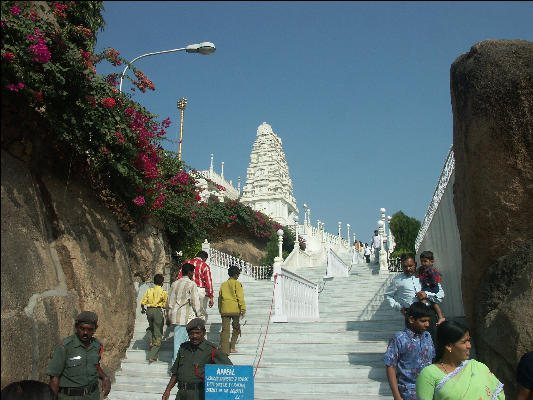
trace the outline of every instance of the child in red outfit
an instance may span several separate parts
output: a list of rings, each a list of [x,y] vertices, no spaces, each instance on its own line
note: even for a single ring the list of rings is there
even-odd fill
[[[420,254],[421,266],[419,270],[419,277],[421,285],[421,291],[436,293],[440,290],[438,285],[441,280],[441,274],[435,267],[433,253],[430,251],[425,251]],[[437,326],[446,321],[438,304],[432,302],[431,305],[437,314],[438,317]],[[425,303],[430,300],[425,299],[421,301]]]

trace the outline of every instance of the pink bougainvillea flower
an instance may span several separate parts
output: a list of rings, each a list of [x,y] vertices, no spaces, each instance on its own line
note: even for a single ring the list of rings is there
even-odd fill
[[[9,62],[14,58],[14,54],[8,51],[5,51],[2,55],[4,61]]]
[[[29,34],[25,36],[27,40],[34,43],[28,47],[33,53],[33,61],[39,63],[46,64],[51,58],[51,54],[47,46],[46,40],[42,34],[39,29],[35,29],[33,36]]]
[[[196,213],[192,212],[191,213],[191,217],[195,218],[196,217]]]
[[[54,5],[54,9],[53,11],[54,13],[57,17],[66,18],[66,14],[65,12],[68,8],[68,6],[67,5],[63,5],[56,3],[52,3],[53,7]]]
[[[116,131],[115,134],[116,137],[118,142],[122,144],[125,142],[123,141],[125,141],[123,136],[121,132],[120,131]]]
[[[144,206],[145,204],[145,200],[144,196],[137,196],[133,201],[134,204],[138,206]]]
[[[34,91],[34,95],[36,99],[39,103],[43,103],[44,99],[43,101],[43,95],[41,91]]]
[[[7,85],[6,87],[11,91],[13,91],[17,92],[21,89],[24,88],[24,84],[20,82],[16,84],[16,85],[12,83]]]
[[[170,118],[167,117],[166,119],[162,121],[162,125],[164,128],[168,128],[171,124]]]
[[[105,147],[102,148],[102,153],[107,155],[109,152],[109,150]]]
[[[101,100],[101,104],[108,108],[112,109],[116,104],[116,100],[113,98],[106,98]]]
[[[232,220],[235,220],[237,218],[235,217],[237,216],[234,215],[230,216],[231,221]]]
[[[15,5],[10,7],[11,11],[11,15],[14,16],[19,15],[21,13],[21,9],[20,7]]]

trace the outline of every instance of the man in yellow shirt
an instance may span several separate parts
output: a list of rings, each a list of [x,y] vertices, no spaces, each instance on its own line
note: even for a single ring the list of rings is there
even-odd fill
[[[228,270],[229,279],[221,285],[218,300],[218,306],[222,321],[222,330],[220,336],[221,350],[228,354],[236,352],[235,347],[240,331],[240,326],[239,319],[244,317],[246,310],[243,290],[242,285],[238,280],[240,273],[240,269],[236,266],[230,266]],[[230,345],[230,320],[232,325],[231,346]]]
[[[147,290],[141,301],[141,312],[147,314],[147,318],[149,325],[146,330],[149,341],[150,352],[149,359],[150,363],[157,361],[162,339],[164,322],[164,310],[167,304],[167,292],[162,287],[164,280],[163,274],[156,274],[154,277],[154,281],[155,287]]]

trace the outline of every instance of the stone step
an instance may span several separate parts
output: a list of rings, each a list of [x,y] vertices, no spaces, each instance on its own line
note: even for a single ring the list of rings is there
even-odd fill
[[[309,343],[327,343],[333,340],[336,342],[344,342],[357,343],[361,341],[387,341],[396,332],[401,328],[390,327],[386,330],[365,332],[361,331],[352,331],[345,329],[342,331],[316,332],[318,331],[300,332],[292,332],[274,331],[269,328],[268,333],[269,341],[270,339],[286,343],[297,339]],[[239,339],[239,343],[256,342],[259,336],[264,339],[265,329],[259,330],[257,326],[244,325],[241,329],[242,333]],[[148,346],[148,341],[145,332],[136,332],[133,338],[133,347],[138,346]],[[219,330],[213,330],[207,333],[208,341],[210,337],[218,340]],[[173,335],[164,338],[163,344],[168,343],[172,345],[174,339]]]

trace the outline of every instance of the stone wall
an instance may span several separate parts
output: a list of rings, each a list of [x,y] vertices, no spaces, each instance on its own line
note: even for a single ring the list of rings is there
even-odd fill
[[[1,163],[1,299],[2,303],[1,358],[2,366],[1,387],[20,379],[36,379],[48,382],[45,371],[57,341],[74,333],[74,317],[82,310],[92,310],[99,315],[99,325],[96,335],[104,344],[102,363],[104,370],[111,374],[119,366],[133,334],[135,307],[134,273],[139,279],[152,278],[154,271],[161,271],[166,257],[162,237],[148,226],[129,242],[125,239],[111,212],[98,201],[85,182],[73,176],[69,182],[43,169],[32,172],[20,161],[2,150]]]
[[[515,384],[512,378],[521,353],[531,349],[532,318],[527,319],[521,311],[532,308],[533,300],[531,290],[524,290],[531,286],[531,273],[508,275],[496,273],[502,266],[496,262],[501,257],[513,253],[527,240],[533,237],[533,219],[531,215],[533,208],[533,43],[525,40],[488,40],[474,45],[469,52],[459,57],[451,66],[451,92],[454,128],[455,176],[454,201],[461,241],[463,301],[466,315],[472,330],[475,343],[479,345],[478,355],[480,360],[487,363],[506,384],[506,395],[513,399]],[[502,277],[506,277],[498,299],[480,298],[483,289],[494,284]],[[489,302],[492,306],[479,308],[482,302]]]
[[[417,261],[420,266],[419,256],[422,251],[429,250],[434,253],[435,260],[435,264],[439,270],[443,275],[442,285],[445,297],[441,306],[445,317],[462,317],[465,315],[463,307],[461,284],[461,243],[459,233],[457,226],[455,210],[453,200],[453,194],[454,172],[450,179],[429,226],[417,252]]]

